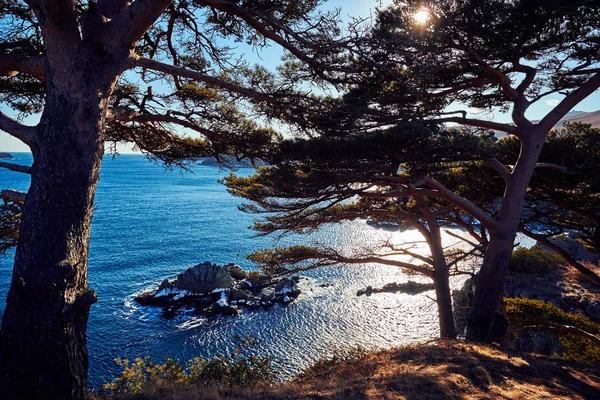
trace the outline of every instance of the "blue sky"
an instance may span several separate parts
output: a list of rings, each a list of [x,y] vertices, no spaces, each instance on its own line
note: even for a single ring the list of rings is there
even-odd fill
[[[372,9],[380,4],[384,6],[390,4],[393,0],[329,0],[326,4],[326,8],[340,8],[342,16],[346,20],[354,16],[366,17],[371,14]],[[261,50],[260,52],[253,51],[250,47],[242,44],[238,46],[240,53],[244,53],[247,61],[264,65],[270,69],[274,69],[279,63],[283,52],[279,47],[275,46]],[[530,107],[527,116],[532,119],[540,119],[550,111],[563,97],[559,95],[555,95],[542,100]],[[19,152],[25,152],[29,151],[28,147],[18,140],[1,131],[0,132],[0,151]],[[600,109],[600,91],[596,91],[595,93],[587,98],[574,108],[577,110],[584,111],[595,111]],[[480,114],[475,110],[471,110],[476,116],[501,122],[510,122],[510,113],[504,113],[496,112],[484,114]],[[23,121],[28,124],[35,124],[38,118],[34,116]],[[11,115],[10,111],[2,107],[2,111]],[[128,148],[121,148],[120,152],[128,152]]]

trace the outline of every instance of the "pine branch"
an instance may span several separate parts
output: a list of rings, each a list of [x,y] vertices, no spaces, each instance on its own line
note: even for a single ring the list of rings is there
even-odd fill
[[[31,174],[31,167],[27,166],[21,165],[5,162],[0,162],[0,168],[5,168],[12,171],[19,172],[27,174]]]
[[[477,127],[485,129],[489,129],[503,132],[519,137],[521,136],[521,132],[518,127],[508,124],[476,119],[472,119],[464,117],[446,117],[442,118],[434,118],[430,121],[441,123],[452,122],[463,125]]]
[[[536,125],[541,129],[542,132],[548,132],[571,110],[581,101],[600,88],[600,73],[597,73],[585,83],[577,89],[570,93],[549,113]]]
[[[27,56],[7,54],[0,54],[0,76],[13,76],[19,73],[23,73],[34,76],[34,77],[42,82],[45,80],[45,57],[37,56]]]
[[[166,74],[191,79],[197,82],[202,82],[209,85],[247,96],[256,100],[272,103],[276,102],[275,99],[263,93],[236,84],[225,80],[208,75],[183,67],[178,67],[168,64],[134,55],[132,55],[128,61],[128,68],[139,67],[165,73]]]
[[[31,147],[35,142],[35,137],[37,133],[37,127],[27,126],[9,117],[5,113],[0,112],[0,130],[4,131],[10,135],[20,140]]]

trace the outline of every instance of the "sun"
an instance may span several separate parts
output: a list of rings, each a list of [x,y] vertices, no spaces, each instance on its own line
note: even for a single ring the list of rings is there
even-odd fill
[[[430,13],[429,10],[425,9],[420,9],[420,10],[416,12],[413,16],[413,18],[417,24],[424,24],[428,21],[430,17]]]

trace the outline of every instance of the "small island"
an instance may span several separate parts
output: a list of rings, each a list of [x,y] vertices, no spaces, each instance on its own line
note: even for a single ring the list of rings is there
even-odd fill
[[[371,285],[359,290],[356,295],[359,296],[365,295],[369,296],[375,293],[403,293],[413,295],[428,291],[436,289],[433,283],[421,283],[410,280],[404,283],[390,283],[386,284],[381,288],[373,288]]]
[[[12,160],[16,158],[10,153],[6,152],[0,152],[0,159],[10,159]]]
[[[255,309],[272,307],[274,303],[287,304],[295,300],[301,292],[297,286],[300,277],[282,278],[276,278],[256,272],[246,272],[238,265],[233,263],[218,265],[208,261],[189,268],[184,272],[177,275],[176,279],[172,280],[165,279],[156,290],[148,291],[136,296],[134,300],[141,305],[148,306],[162,307],[167,314],[173,315],[185,307],[192,307],[196,313],[207,316],[222,315],[238,315],[241,308]]]

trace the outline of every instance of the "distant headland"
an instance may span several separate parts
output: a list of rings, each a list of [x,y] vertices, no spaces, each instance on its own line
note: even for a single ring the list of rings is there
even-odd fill
[[[15,159],[15,158],[11,153],[5,152],[0,152],[0,159]]]

